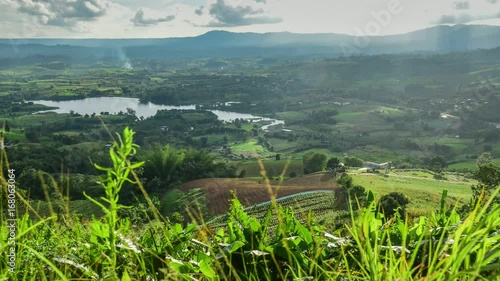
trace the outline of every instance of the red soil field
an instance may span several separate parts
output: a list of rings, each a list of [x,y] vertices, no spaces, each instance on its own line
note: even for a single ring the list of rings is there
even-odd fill
[[[278,181],[271,181],[271,187],[267,187],[264,180],[243,179],[235,178],[231,179],[223,178],[212,178],[196,180],[183,184],[177,188],[184,192],[196,188],[200,188],[206,191],[206,199],[208,211],[212,214],[216,215],[225,213],[229,207],[229,200],[232,198],[231,193],[232,190],[244,206],[249,206],[271,200],[270,192],[276,194],[276,198],[279,198],[303,192],[318,190],[327,190],[338,191],[342,190],[338,186],[332,174],[313,174],[287,180],[283,182],[280,187]]]

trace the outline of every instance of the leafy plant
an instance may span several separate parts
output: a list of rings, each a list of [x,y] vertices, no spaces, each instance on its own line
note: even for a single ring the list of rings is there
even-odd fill
[[[356,210],[349,208],[350,222],[329,234],[315,219],[314,209],[309,212],[305,220],[300,218],[296,209],[285,208],[270,190],[271,202],[264,217],[256,217],[234,197],[223,228],[212,228],[201,220],[196,220],[184,227],[180,224],[171,224],[157,216],[154,202],[145,192],[135,171],[142,163],[131,163],[129,159],[135,154],[137,146],[133,145],[133,131],[126,129],[109,153],[114,165],[110,168],[96,167],[107,174],[101,178],[101,184],[107,195],[99,200],[86,195],[89,200],[100,207],[105,214],[104,221],[95,219],[82,225],[77,217],[69,216],[58,219],[54,216],[35,222],[27,215],[17,218],[15,273],[9,273],[6,257],[0,259],[0,279],[27,280],[265,280],[479,280],[500,280],[500,205],[495,204],[500,188],[492,188],[489,194],[480,193],[477,202],[468,214],[458,214],[455,207],[446,204],[447,191],[443,192],[439,210],[412,220],[399,214],[389,218],[380,212],[372,192],[366,193],[366,206]],[[155,219],[134,228],[130,220],[119,216],[120,212],[129,208],[118,203],[120,189],[126,182],[134,184],[142,191]],[[8,245],[9,233],[6,220],[1,220],[0,245]],[[352,189],[352,182],[346,177],[340,181]],[[7,257],[8,247],[1,247],[0,255]],[[5,188],[5,179],[1,173],[0,181]],[[17,198],[23,199],[22,194],[16,194]]]
[[[95,166],[98,170],[106,172],[106,177],[100,177],[100,182],[105,191],[106,197],[99,198],[110,205],[105,206],[100,202],[89,196],[84,191],[84,196],[102,209],[105,215],[106,223],[95,220],[90,224],[93,245],[99,248],[105,257],[102,261],[102,265],[108,268],[108,274],[113,278],[117,278],[116,272],[118,255],[117,250],[118,236],[122,230],[123,224],[119,223],[118,210],[129,208],[118,203],[119,199],[119,194],[123,186],[127,182],[134,184],[138,184],[130,178],[131,171],[142,166],[145,162],[130,163],[129,157],[135,155],[137,151],[137,145],[133,143],[133,138],[134,132],[126,127],[123,132],[123,138],[119,135],[117,135],[119,142],[115,142],[109,151],[110,157],[113,163],[113,167],[106,168],[95,164]]]

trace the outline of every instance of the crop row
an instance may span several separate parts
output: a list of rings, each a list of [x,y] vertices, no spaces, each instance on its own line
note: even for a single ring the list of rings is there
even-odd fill
[[[281,198],[276,200],[277,205],[286,208],[293,210],[297,217],[305,219],[309,212],[313,212],[315,218],[319,218],[326,213],[338,210],[338,199],[335,192],[329,191],[316,191],[312,192],[305,192]],[[255,217],[259,220],[263,220],[270,208],[273,214],[270,224],[271,226],[277,224],[277,217],[271,201],[270,201],[245,208],[244,211],[249,215]],[[215,229],[222,228],[227,224],[228,215],[226,214],[217,217],[206,224]]]

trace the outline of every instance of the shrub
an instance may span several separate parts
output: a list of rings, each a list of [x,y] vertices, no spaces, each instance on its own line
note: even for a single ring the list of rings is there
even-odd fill
[[[406,211],[406,205],[410,202],[408,198],[403,194],[399,192],[392,192],[385,195],[380,198],[378,204],[378,209],[385,214],[386,217],[390,217],[394,216],[397,212],[403,218]]]

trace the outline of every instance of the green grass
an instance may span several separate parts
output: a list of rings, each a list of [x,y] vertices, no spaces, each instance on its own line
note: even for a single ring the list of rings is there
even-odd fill
[[[59,203],[57,213],[39,222],[16,212],[15,231],[6,219],[7,213],[1,213],[0,241],[5,247],[0,248],[0,279],[5,280],[171,280],[362,280],[425,280],[432,281],[499,280],[498,262],[500,257],[500,206],[491,204],[500,189],[493,192],[488,203],[478,203],[475,209],[463,215],[445,206],[446,192],[441,195],[441,208],[438,212],[408,220],[396,216],[389,219],[377,212],[373,194],[368,193],[369,206],[330,219],[340,219],[340,228],[330,233],[322,224],[322,214],[337,208],[343,208],[332,192],[310,192],[279,199],[245,209],[236,198],[231,200],[231,207],[227,215],[212,225],[199,221],[186,225],[172,224],[158,213],[155,205],[147,194],[134,170],[144,164],[130,161],[134,158],[133,132],[125,129],[119,144],[115,142],[110,154],[113,164],[110,168],[98,168],[105,175],[100,181],[106,195],[99,201],[90,197],[80,203],[72,202],[73,208],[89,210],[91,205],[103,212],[105,217],[83,222],[71,214],[63,212]],[[433,185],[437,189],[443,188],[442,182],[437,182],[424,177],[417,179],[431,184],[414,184],[392,176],[388,178],[356,175],[355,181],[367,178],[371,181],[381,180],[380,186],[399,185],[399,190],[410,190],[409,185],[418,187],[421,194],[430,193]],[[118,195],[124,182],[131,181],[143,192],[148,207],[118,205]],[[150,212],[149,222],[138,227],[131,224],[130,217]],[[0,169],[0,182],[3,187],[9,186],[4,169]],[[128,211],[129,217],[122,216],[119,210]],[[175,199],[180,194],[170,194],[167,199]],[[459,192],[448,185],[450,194]],[[11,253],[15,253],[15,264],[11,262]],[[4,157],[2,152],[0,164],[4,168]],[[14,197],[22,199],[22,193]]]
[[[71,145],[66,145],[59,148],[59,150],[63,151],[66,150],[70,150],[76,148],[82,150],[86,150],[103,149],[104,151],[105,147],[105,144],[107,143],[101,142],[102,143],[90,142],[84,142],[80,143]]]
[[[257,144],[257,141],[255,140],[250,140],[244,143],[232,145],[231,148],[234,151],[232,152],[237,154],[239,153],[258,152],[262,152],[265,150],[264,149],[261,145]]]
[[[83,133],[79,131],[75,131],[69,130],[67,131],[62,131],[55,133],[57,134],[69,136],[78,136]]]
[[[8,140],[12,141],[16,141],[23,142],[27,141],[27,139],[24,134],[24,133],[18,131],[20,130],[11,130],[13,131],[7,132],[6,131],[5,136]]]
[[[85,218],[90,218],[93,216],[100,217],[104,215],[103,211],[97,206],[93,204],[87,200],[73,200],[66,203],[62,203],[63,206],[67,204],[68,207],[71,214],[76,214],[81,215]],[[30,203],[34,210],[29,210],[32,217],[37,217],[35,213],[43,218],[48,217],[52,215],[50,209],[48,201],[34,201]],[[55,201],[52,201],[52,208],[54,209],[55,205]]]
[[[371,115],[370,113],[366,112],[353,112],[346,111],[339,113],[339,115],[335,117],[339,122],[350,123],[358,123],[367,120]]]
[[[470,171],[474,171],[478,169],[477,164],[475,160],[469,160],[471,161],[466,161],[448,165],[447,169],[451,169],[462,170],[466,169]],[[500,165],[500,158],[495,158],[494,160],[493,158],[493,163],[497,165]]]
[[[296,148],[300,147],[300,143],[294,141],[290,141],[282,139],[275,138],[271,138],[270,137],[269,142],[273,147],[275,152],[280,153],[285,153],[289,154],[293,153]]]
[[[447,169],[451,169],[462,170],[466,169],[470,171],[472,171],[477,170],[477,166],[476,161],[468,161],[466,162],[461,162],[449,165],[448,165]]]
[[[289,164],[287,160],[278,160],[280,161],[272,160],[267,160],[262,162],[266,170],[268,175],[275,176],[279,175],[284,171],[286,166],[285,176],[288,176],[291,172],[295,172],[297,175],[301,175],[303,172],[303,167],[302,160],[291,160]],[[242,170],[246,170],[246,177],[261,177],[259,164],[255,161],[239,161],[233,163],[237,168],[238,175]]]
[[[307,114],[303,112],[297,111],[288,111],[284,112],[280,112],[276,113],[277,120],[278,119],[290,121],[298,121],[303,120],[307,118]]]
[[[471,196],[471,188],[472,182],[461,182],[439,181],[432,179],[427,176],[423,177],[410,175],[404,174],[400,177],[393,174],[389,175],[389,177],[385,177],[381,174],[364,174],[356,173],[352,175],[355,184],[359,184],[368,190],[372,190],[377,196],[382,196],[391,192],[400,192],[404,194],[410,199],[409,210],[411,213],[418,214],[427,213],[432,210],[438,209],[442,191],[447,189],[450,199],[465,202],[469,200]]]

